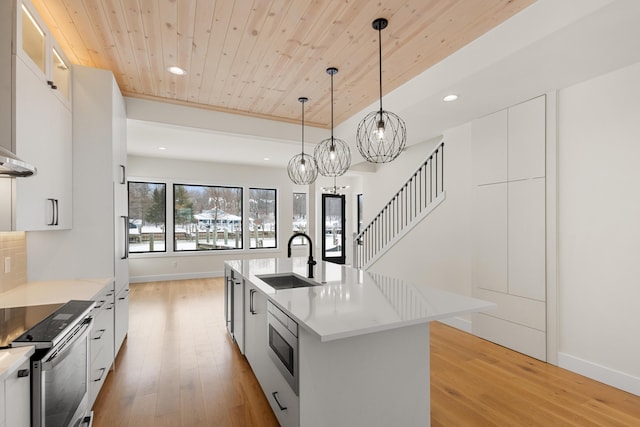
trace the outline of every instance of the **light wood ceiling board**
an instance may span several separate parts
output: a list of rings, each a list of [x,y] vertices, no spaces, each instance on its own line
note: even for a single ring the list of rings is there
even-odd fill
[[[208,0],[198,0],[196,4],[196,14],[194,26],[194,42],[192,48],[192,53],[190,63],[184,65],[188,72],[187,76],[188,85],[186,89],[185,98],[187,102],[197,103],[203,81],[209,74],[205,71],[206,61],[206,57],[209,45],[211,29],[213,26],[214,11],[216,2]]]
[[[244,78],[244,72],[255,59],[253,55],[266,18],[269,12],[269,8],[270,4],[268,2],[256,1],[248,13],[245,19],[244,27],[241,32],[234,31],[234,35],[239,38],[238,44],[234,52],[234,56],[230,60],[232,64],[224,78],[224,84],[220,89],[219,93],[211,95],[218,100],[216,104],[231,110],[236,109],[245,110],[242,100],[238,95],[234,100],[233,95],[240,86],[248,82],[248,78]]]
[[[138,79],[139,85],[135,90],[136,93],[149,94],[154,94],[154,83],[152,75],[152,66],[149,60],[148,48],[142,19],[143,13],[143,4],[137,1],[125,0],[121,0],[121,8],[123,11],[123,19],[133,56],[133,62]]]
[[[102,52],[110,66],[108,67],[113,73],[121,90],[125,92],[128,90],[126,75],[126,71],[122,66],[123,60],[117,47],[116,41],[110,28],[109,23],[104,11],[102,3],[97,2],[83,5],[87,16],[102,47]]]
[[[251,52],[248,56],[246,61],[240,74],[242,84],[236,86],[229,99],[229,108],[236,110],[242,109],[246,110],[250,110],[254,108],[256,98],[258,95],[261,82],[256,78],[259,71],[258,67],[263,61],[266,54],[272,52],[273,46],[273,41],[277,34],[281,21],[287,14],[291,2],[287,0],[274,0],[269,3],[269,7],[265,16],[260,20],[256,14],[249,22],[248,29],[255,37]]]
[[[161,31],[161,23],[158,14],[158,4],[157,0],[138,0],[138,1],[145,41],[147,58],[150,68],[151,91],[150,95],[155,97],[166,98],[168,95],[165,86],[165,81],[168,77],[164,66],[163,49]],[[130,96],[137,96],[141,94],[130,93],[126,94]]]
[[[176,65],[184,69],[188,72],[193,56],[193,50],[196,20],[197,2],[191,0],[183,1],[179,2],[177,25],[178,48]],[[188,76],[176,76],[176,98],[185,101],[188,99]]]
[[[239,57],[239,53],[246,56],[247,52],[243,48],[243,44],[246,43],[246,35],[247,19],[255,10],[253,1],[249,0],[236,0],[234,5],[223,46],[223,51],[211,92],[209,95],[208,103],[226,108],[228,105],[226,93],[226,86],[233,85],[232,80],[236,69],[244,59]]]
[[[127,92],[141,93],[140,76],[137,69],[135,54],[129,37],[129,33],[124,15],[124,9],[121,0],[103,0],[103,6],[102,11],[104,15],[102,19],[107,23],[114,41],[120,62],[121,75],[119,77],[119,81]]]
[[[258,60],[255,68],[254,77],[257,82],[253,101],[249,103],[247,109],[251,111],[264,111],[266,107],[269,103],[274,93],[278,90],[273,84],[274,81],[281,69],[284,69],[286,61],[290,59],[290,55],[285,53],[287,42],[292,36],[295,30],[295,26],[291,23],[298,22],[305,12],[306,8],[301,2],[290,2],[290,7],[288,7],[285,14],[279,17],[276,30],[273,35],[265,45],[264,50],[264,55]],[[295,102],[291,102],[286,105],[287,115],[293,121],[299,121],[298,117],[298,109]]]
[[[157,18],[160,24],[160,32],[162,44],[162,66],[165,71],[168,66],[176,64],[178,60],[178,36],[177,32],[178,20],[178,2],[170,0],[157,0],[158,5],[157,14]],[[176,95],[176,86],[177,76],[170,74],[165,74],[164,83],[163,88],[166,94],[165,96],[170,99],[178,99]]]
[[[196,103],[207,104],[213,89],[215,80],[219,78],[218,74],[220,62],[223,52],[224,42],[233,10],[234,3],[230,1],[217,1],[215,4],[213,23],[209,36],[209,41],[206,56],[205,71]]]
[[[301,90],[297,90],[293,87],[287,86],[282,83],[286,76],[292,75],[297,79],[305,79],[298,71],[301,61],[301,54],[303,54],[302,42],[307,32],[312,32],[315,23],[310,21],[309,17],[320,16],[326,5],[323,1],[308,3],[306,8],[301,7],[296,3],[291,7],[303,12],[297,16],[297,20],[289,20],[283,23],[283,29],[287,36],[281,43],[276,51],[277,56],[274,62],[260,79],[264,81],[263,88],[269,92],[261,106],[260,111],[268,115],[276,117],[285,115],[277,111],[291,111],[295,119],[300,120],[301,109],[296,108],[299,104],[297,99],[303,95],[311,100],[315,97],[306,87]],[[310,107],[306,105],[305,112]]]
[[[291,48],[291,55],[292,59],[288,62],[292,71],[283,70],[272,83],[278,90],[268,109],[263,112],[276,117],[284,116],[283,106],[290,102],[291,94],[295,95],[294,101],[299,96],[306,96],[310,100],[305,109],[305,115],[309,111],[308,119],[310,124],[327,126],[326,115],[320,123],[316,121],[318,103],[323,99],[321,95],[325,86],[320,86],[320,81],[325,67],[320,63],[323,53],[329,49],[328,45],[321,42],[331,26],[326,24],[325,17],[332,17],[339,13],[346,7],[347,3],[327,0],[316,2],[318,6],[308,8],[297,24],[297,28],[288,43]]]

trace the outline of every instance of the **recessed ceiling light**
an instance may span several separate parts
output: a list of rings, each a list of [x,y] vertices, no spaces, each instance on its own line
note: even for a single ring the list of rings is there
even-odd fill
[[[166,150],[166,147],[159,147],[158,149],[162,151]]]
[[[458,95],[454,94],[450,94],[443,97],[443,101],[447,102],[451,102],[456,100],[458,99]]]
[[[185,70],[179,67],[175,66],[171,66],[167,68],[169,72],[175,75],[180,75],[178,76],[186,75],[187,73]]]
[[[263,161],[264,159],[264,161],[268,161],[271,159],[268,157],[264,157]]]

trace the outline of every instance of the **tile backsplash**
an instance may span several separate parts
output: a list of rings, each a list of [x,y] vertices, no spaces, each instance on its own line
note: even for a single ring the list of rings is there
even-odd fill
[[[0,232],[0,292],[5,292],[19,285],[26,283],[27,277],[27,261],[26,236],[26,232]],[[9,267],[9,272],[5,272],[7,267]]]

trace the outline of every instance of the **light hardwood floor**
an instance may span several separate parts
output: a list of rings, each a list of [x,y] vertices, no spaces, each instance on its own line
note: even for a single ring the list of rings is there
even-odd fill
[[[131,284],[129,335],[94,406],[94,426],[278,426],[277,422],[248,364],[226,333],[223,312],[223,278]],[[435,322],[431,326],[431,360],[432,426],[640,426],[640,398],[559,368],[538,361]]]

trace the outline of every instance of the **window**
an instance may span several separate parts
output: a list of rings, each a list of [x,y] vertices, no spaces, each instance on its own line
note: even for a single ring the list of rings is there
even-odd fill
[[[249,195],[250,248],[277,248],[277,232],[276,189],[271,189],[249,188]]]
[[[129,239],[129,253],[154,252],[166,252],[166,185],[162,183],[128,182],[128,191]]]
[[[293,231],[294,233],[298,232],[307,233],[307,193],[293,193]],[[293,242],[294,245],[303,245],[307,243],[305,239],[301,237],[297,237]]]
[[[196,251],[242,249],[242,188],[232,187],[193,185],[174,184],[174,251]]]

